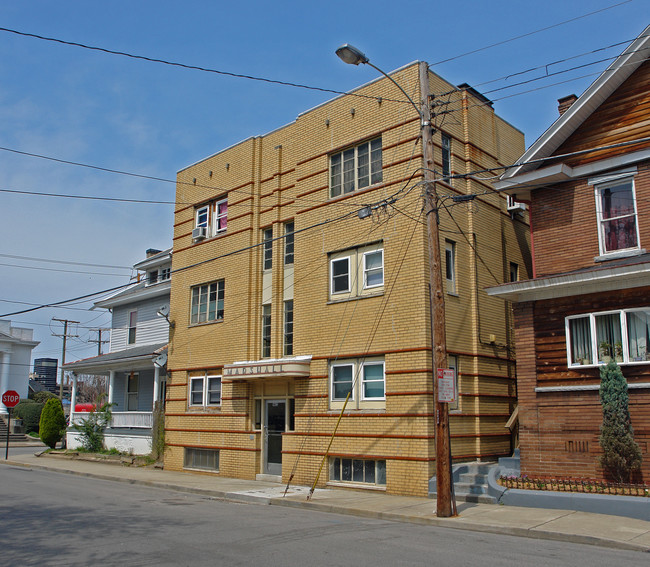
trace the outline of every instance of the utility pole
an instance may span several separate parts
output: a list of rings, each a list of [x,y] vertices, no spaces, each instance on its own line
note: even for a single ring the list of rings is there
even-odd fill
[[[89,342],[98,344],[98,356],[101,356],[102,352],[101,347],[102,344],[105,344],[111,342],[108,340],[102,340],[102,335],[103,331],[107,331],[110,329],[104,328],[100,328],[96,329],[92,329],[92,330],[97,332],[99,337],[95,340],[89,340]]]
[[[437,195],[435,186],[433,141],[432,136],[431,113],[429,98],[429,81],[428,66],[426,62],[419,62],[419,78],[421,93],[422,142],[424,163],[425,207],[429,240],[430,300],[432,335],[432,351],[435,417],[436,423],[436,473],[437,517],[449,517],[455,514],[455,504],[452,497],[451,456],[449,438],[449,421],[448,404],[439,401],[437,371],[447,368],[444,292],[443,288],[438,219]]]
[[[64,319],[53,318],[52,321],[58,321],[64,323],[64,331],[62,335],[52,333],[54,336],[63,338],[62,356],[61,363],[61,373],[59,395],[60,399],[63,400],[64,369],[63,367],[65,363],[66,347],[67,337],[78,337],[78,335],[68,335],[67,331],[69,323],[78,324],[80,322]]]

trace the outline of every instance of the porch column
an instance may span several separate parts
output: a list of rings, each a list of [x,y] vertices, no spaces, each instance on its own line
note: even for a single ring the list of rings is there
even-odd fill
[[[73,418],[75,410],[77,395],[77,375],[74,371],[72,374],[72,380],[71,401],[69,417],[69,424],[72,425],[73,423]]]
[[[158,401],[160,389],[160,368],[156,365],[154,365],[154,373],[153,396],[153,401],[152,408],[155,408],[155,403]]]
[[[2,351],[0,355],[2,355],[2,363],[0,367],[0,395],[9,389],[9,371],[11,359],[11,355],[10,352]],[[0,400],[0,414],[6,415],[8,412],[8,410]]]
[[[108,403],[111,404],[114,402],[114,389],[115,375],[115,371],[110,369],[109,374],[108,396]]]

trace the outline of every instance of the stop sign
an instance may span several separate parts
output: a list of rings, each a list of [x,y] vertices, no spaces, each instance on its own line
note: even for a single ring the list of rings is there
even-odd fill
[[[2,402],[7,408],[11,408],[15,407],[18,403],[20,399],[19,395],[16,391],[12,390],[8,390],[2,394]]]

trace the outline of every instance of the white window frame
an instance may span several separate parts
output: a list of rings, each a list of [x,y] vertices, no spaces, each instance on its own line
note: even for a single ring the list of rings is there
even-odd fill
[[[196,208],[195,215],[194,227],[198,228],[202,227],[206,229],[206,236],[209,238],[227,232],[228,204],[228,197],[208,202]],[[225,211],[221,212],[221,208],[225,205]]]
[[[225,305],[225,281],[224,279],[191,287],[190,292],[190,325],[199,325],[221,321],[224,319]],[[201,321],[200,313],[201,313],[200,307],[201,291],[205,286],[207,289],[206,297],[207,296],[205,316],[205,320]],[[210,298],[212,286],[216,286],[215,291],[216,295],[214,313],[214,318],[209,318],[210,312]],[[195,293],[199,293],[199,302],[197,302],[197,310],[196,317],[193,311]],[[219,317],[219,298],[220,292],[223,296],[223,305],[221,311],[221,317]]]
[[[221,405],[222,377],[221,375],[214,375],[205,373],[207,374],[196,376],[190,376],[189,383],[188,406],[193,407],[217,407]],[[217,392],[219,393],[219,402],[210,402],[210,393]],[[200,402],[194,400],[194,393],[200,393],[201,398]],[[194,383],[200,381],[201,381],[201,387],[194,390]],[[214,387],[215,382],[218,384],[218,388]]]
[[[445,239],[445,266],[446,290],[449,295],[457,295],[458,293],[457,289],[456,264],[457,250],[456,243],[453,241]]]
[[[226,198],[214,202],[212,206],[213,215],[212,216],[212,235],[214,236],[227,230],[227,217],[228,199]],[[225,212],[220,212],[220,208],[225,205]]]
[[[126,345],[135,345],[137,340],[137,310],[129,310],[127,313],[127,328]]]
[[[283,307],[283,352],[284,356],[292,356],[294,351],[294,304],[293,300],[285,300]],[[289,304],[291,308],[289,310]]]
[[[380,295],[384,291],[385,277],[385,258],[383,241],[338,252],[330,253],[329,289],[331,301],[339,301],[359,298],[366,296]],[[347,288],[335,290],[334,281],[334,266],[339,264],[346,261],[347,271]],[[381,252],[381,267],[367,268],[367,257]],[[367,285],[369,270],[381,270],[381,283]],[[343,277],[342,273],[337,277]]]
[[[330,261],[330,294],[333,296],[343,294],[349,294],[351,291],[351,281],[352,277],[351,272],[351,260],[350,256],[343,256],[345,257],[333,258]],[[345,289],[335,289],[335,278],[342,278],[344,273],[336,274],[335,276],[334,264],[341,264],[342,262],[346,262],[347,269],[345,273],[347,277],[347,285]]]
[[[383,181],[383,156],[382,137],[377,137],[357,145],[329,155],[329,172],[330,194],[331,198],[339,197],[374,185]],[[367,157],[367,164],[360,155],[360,149]],[[352,174],[353,179],[346,180],[345,173]]]
[[[384,358],[373,357],[368,359],[351,359],[331,361],[329,369],[329,392],[330,408],[334,409],[338,409],[342,408],[345,401],[345,396],[341,397],[335,397],[334,380],[334,375],[337,368],[349,368],[351,372],[351,392],[346,409],[380,409],[385,408],[386,394],[386,371]],[[365,379],[365,367],[382,366],[383,396],[365,396],[365,384],[369,382],[380,382],[376,380],[369,381]]]
[[[363,288],[368,289],[382,287],[384,284],[384,269],[383,252],[383,248],[380,249],[369,251],[363,253]],[[368,279],[369,273],[377,270],[381,270],[381,282],[376,284],[368,285]],[[378,254],[380,255],[381,259],[380,267],[368,268],[367,263],[368,256],[375,255]]]
[[[627,175],[615,176],[608,180],[600,183],[594,183],[597,220],[597,226],[599,245],[599,252],[602,257],[615,257],[618,255],[625,255],[641,249],[638,216],[638,211],[635,187],[634,176],[628,173]],[[611,217],[608,219],[603,218],[602,193],[608,189],[615,187],[621,186],[629,183],[632,197],[634,212],[620,217]],[[626,248],[619,248],[608,251],[606,243],[604,227],[606,223],[611,222],[617,218],[623,219],[632,216],[635,227],[636,245]]]
[[[261,336],[262,341],[261,348],[261,358],[270,358],[272,351],[272,304],[263,304],[262,309]]]
[[[640,312],[645,313],[650,317],[650,307],[637,307],[626,309],[587,313],[565,317],[565,329],[567,364],[569,369],[598,367],[604,365],[610,360],[605,357],[614,358],[619,365],[637,365],[650,363],[650,341],[646,341],[645,360],[631,360],[628,316],[633,313]],[[588,319],[589,341],[591,360],[586,357],[582,357],[582,363],[574,362],[572,357],[571,322],[580,319]],[[608,344],[607,355],[604,346],[598,344],[597,317],[609,315],[619,315],[620,347],[617,342],[613,345]],[[584,360],[589,360],[585,364]],[[641,358],[637,356],[633,358]]]

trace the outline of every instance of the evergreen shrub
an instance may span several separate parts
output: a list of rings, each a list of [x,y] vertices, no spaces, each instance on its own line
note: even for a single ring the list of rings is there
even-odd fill
[[[52,398],[47,401],[41,413],[39,427],[39,432],[41,440],[48,446],[53,449],[62,438],[65,433],[66,427],[66,420],[63,408],[61,402],[58,398]]]

